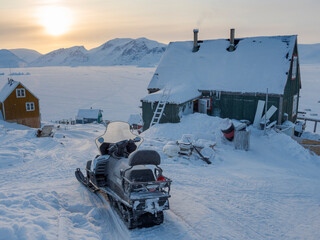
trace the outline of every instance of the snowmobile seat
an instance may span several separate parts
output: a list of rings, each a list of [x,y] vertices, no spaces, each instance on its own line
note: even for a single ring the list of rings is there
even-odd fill
[[[160,157],[159,153],[153,150],[139,150],[134,152],[129,155],[128,165],[132,167],[138,165],[144,165],[148,164],[153,165],[160,165]]]
[[[127,171],[126,170],[125,177],[128,179],[133,182],[146,182],[155,181],[155,178],[152,170],[144,166],[137,166],[133,168]]]

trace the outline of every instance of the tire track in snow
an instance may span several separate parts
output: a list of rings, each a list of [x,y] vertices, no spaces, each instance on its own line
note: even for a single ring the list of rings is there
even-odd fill
[[[228,212],[230,212],[230,207],[226,206],[226,204],[219,201],[218,203],[214,201],[210,202],[210,206],[202,202],[204,200],[200,198],[195,195],[192,195],[188,193],[184,192],[184,196],[187,196],[192,199],[192,207],[195,209],[197,204],[205,208],[205,212],[206,211],[212,212],[212,215],[218,216],[215,220],[211,226],[214,227],[218,227],[226,230],[226,227],[234,226],[230,229],[237,229],[233,232],[227,231],[223,231],[228,233],[229,236],[223,236],[219,235],[219,237],[224,237],[234,239],[258,239],[263,240],[266,238],[257,231],[248,225],[244,224],[240,221],[234,219],[232,213],[228,216]],[[195,228],[194,223],[190,223],[186,220],[181,217],[190,227]],[[200,239],[210,239],[209,236],[204,236]],[[214,207],[213,204],[220,204],[219,207]],[[207,235],[211,233],[207,231]],[[198,209],[202,209],[200,206]],[[212,235],[213,239],[218,236],[213,237]],[[210,214],[206,214],[207,216]],[[201,224],[201,222],[198,223]]]
[[[175,218],[179,219],[179,222],[184,225],[187,229],[193,233],[192,235],[195,235],[195,238],[193,239],[208,239],[198,231],[189,223],[184,219],[183,218],[183,217],[172,209],[170,209],[169,212],[173,214]],[[173,217],[172,215],[171,217]]]

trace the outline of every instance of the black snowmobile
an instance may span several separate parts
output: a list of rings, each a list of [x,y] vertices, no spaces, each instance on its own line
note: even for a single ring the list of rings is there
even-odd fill
[[[163,223],[163,211],[169,209],[169,201],[171,180],[162,175],[162,169],[157,165],[160,165],[160,155],[155,150],[137,150],[143,139],[131,132],[129,124],[124,122],[112,122],[108,124],[105,134],[96,139],[96,143],[101,155],[97,155],[94,159],[87,162],[86,171],[86,178],[83,174],[80,169],[76,169],[75,175],[77,179],[91,191],[96,192],[108,198],[110,203],[115,209],[123,220],[129,229],[137,227],[150,226]]]

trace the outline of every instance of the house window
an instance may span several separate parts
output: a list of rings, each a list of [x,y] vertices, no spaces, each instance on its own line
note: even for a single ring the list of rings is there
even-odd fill
[[[17,98],[21,98],[25,97],[25,89],[21,88],[22,89],[16,89],[16,96]]]
[[[216,91],[215,101],[216,100],[220,100],[221,98],[221,91]]]
[[[34,102],[27,102],[26,105],[26,111],[34,111],[35,110],[35,106]]]
[[[296,79],[297,71],[297,61],[298,59],[296,55],[293,56],[292,67],[292,78],[290,79],[294,80]]]
[[[298,103],[298,99],[297,95],[294,95],[293,98],[293,103],[292,116],[295,116],[297,113]]]

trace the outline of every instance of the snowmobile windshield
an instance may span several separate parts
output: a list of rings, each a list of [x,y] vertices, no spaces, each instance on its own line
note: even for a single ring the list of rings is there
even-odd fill
[[[142,143],[143,139],[139,136],[132,133],[130,129],[130,125],[128,123],[124,122],[110,122],[107,126],[105,133],[101,136],[96,139],[96,144],[99,150],[102,143],[113,144],[126,140],[133,140],[137,147]]]

